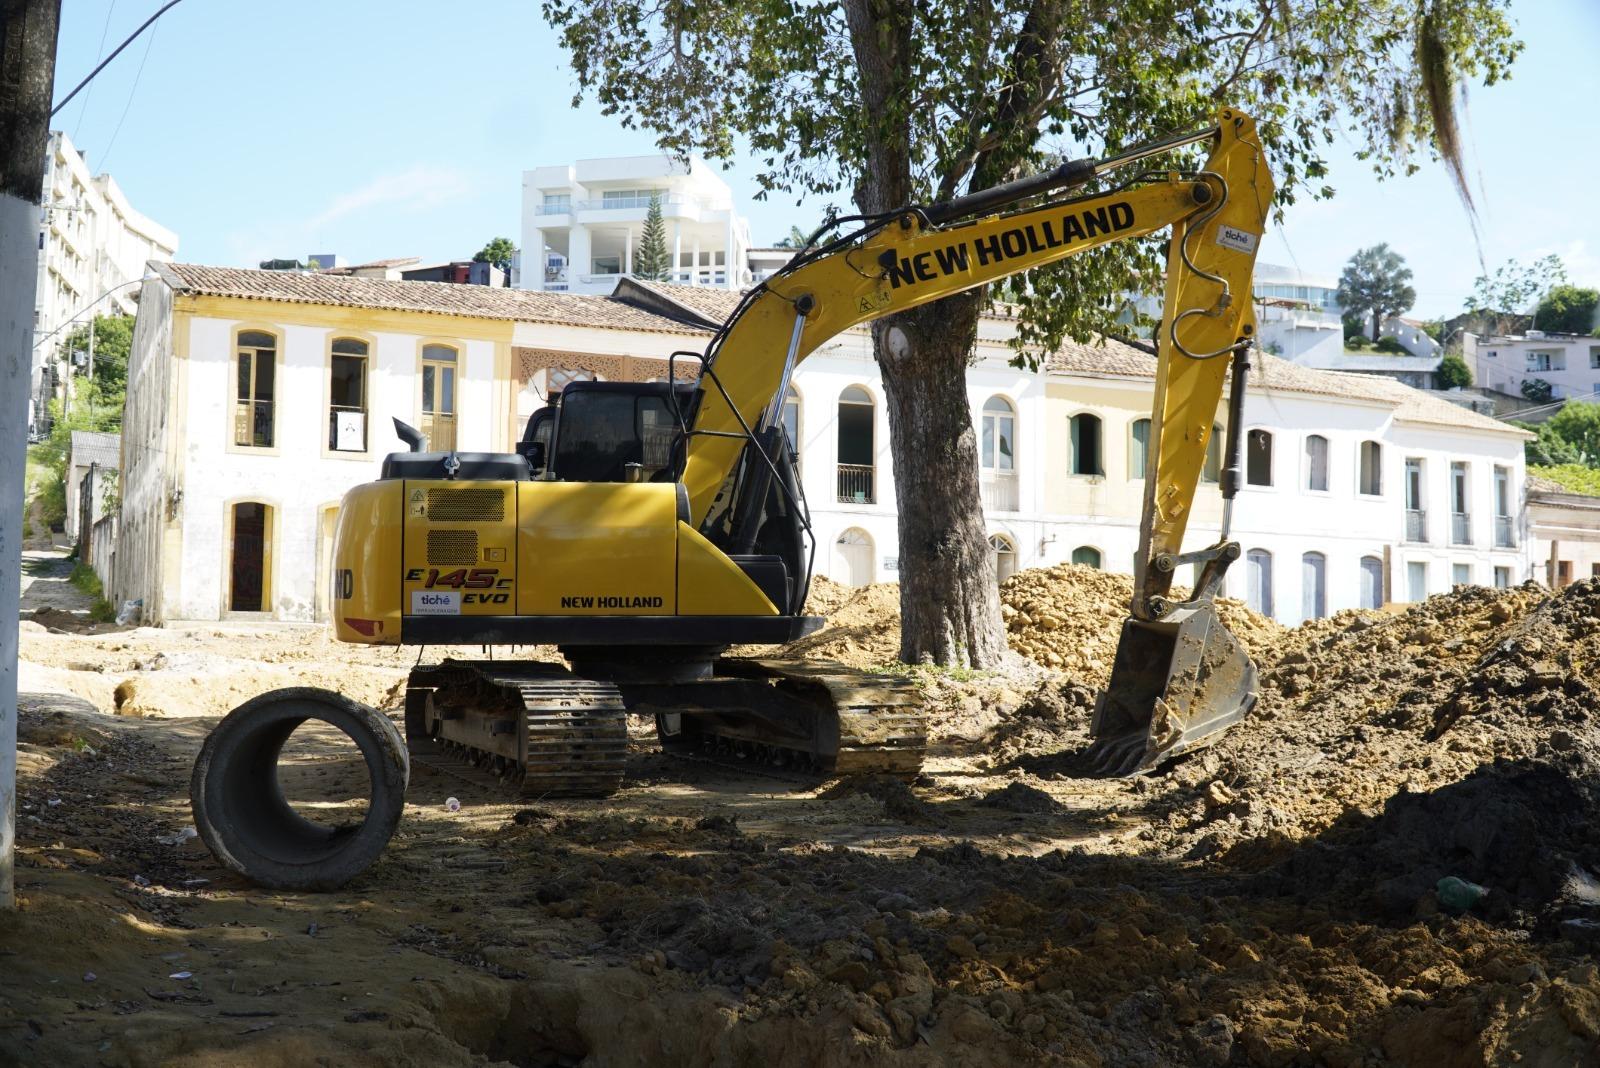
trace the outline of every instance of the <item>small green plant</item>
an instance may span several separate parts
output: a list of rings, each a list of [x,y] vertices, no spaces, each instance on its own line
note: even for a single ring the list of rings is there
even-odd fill
[[[1373,346],[1376,351],[1388,354],[1401,355],[1409,354],[1398,338],[1386,335],[1378,339]]]
[[[1367,350],[1371,345],[1370,340],[1362,334],[1354,334],[1346,337],[1345,342],[1345,347],[1350,350],[1357,351]]]

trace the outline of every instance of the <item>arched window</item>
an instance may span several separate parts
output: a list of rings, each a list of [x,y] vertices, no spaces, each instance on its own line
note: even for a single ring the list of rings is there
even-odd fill
[[[997,581],[1003,583],[1017,571],[1017,555],[1014,545],[1006,535],[998,533],[990,536],[989,543],[994,554]]]
[[[237,334],[235,349],[234,445],[246,447],[272,448],[275,442],[275,400],[277,339],[272,333],[245,329]]]
[[[1098,569],[1102,568],[1102,555],[1099,549],[1091,546],[1079,546],[1072,551],[1070,559],[1071,563]]]
[[[369,344],[358,338],[333,338],[330,348],[329,379],[329,413],[328,448],[333,451],[366,452]]]
[[[1203,482],[1216,483],[1220,482],[1221,462],[1221,448],[1223,436],[1222,428],[1218,425],[1214,425],[1207,441],[1206,453],[1201,478]]]
[[[1384,572],[1382,559],[1376,556],[1363,556],[1360,562],[1361,579],[1360,588],[1360,607],[1366,609],[1378,609],[1384,604]]]
[[[1321,618],[1327,614],[1326,593],[1326,559],[1323,553],[1313,551],[1304,553],[1302,559],[1302,618],[1307,620]]]
[[[1359,451],[1359,471],[1358,490],[1359,494],[1376,496],[1382,494],[1382,448],[1380,442],[1368,440],[1361,443]]]
[[[1274,614],[1273,591],[1272,556],[1270,552],[1260,549],[1251,549],[1246,554],[1247,588],[1247,605],[1259,614],[1270,617]]]
[[[875,474],[874,407],[871,395],[862,387],[852,385],[842,391],[838,400],[837,475],[837,498],[840,503],[871,504],[875,502]]]
[[[1000,473],[1011,473],[1014,469],[1014,439],[1015,417],[1013,408],[1007,398],[996,395],[984,403],[982,418],[981,445],[981,465],[984,470]]]
[[[458,351],[453,347],[441,344],[427,344],[422,347],[422,408],[421,431],[427,439],[429,448],[435,451],[452,451],[456,445],[456,381],[458,362]]]
[[[1328,453],[1328,438],[1312,433],[1305,440],[1306,476],[1305,488],[1310,491],[1322,492],[1329,490]]]
[[[1015,512],[1019,506],[1018,484],[1016,475],[1015,438],[1015,414],[1010,400],[996,394],[985,402],[981,417],[980,444],[980,487],[985,510]]]
[[[1273,483],[1272,467],[1273,453],[1273,437],[1270,431],[1262,429],[1253,429],[1247,432],[1246,445],[1246,483],[1251,486],[1270,487]]]
[[[1141,480],[1145,478],[1147,465],[1149,460],[1149,442],[1151,422],[1149,418],[1134,419],[1131,425],[1131,442],[1129,454],[1129,468],[1128,472],[1130,480]]]
[[[1071,418],[1070,425],[1071,447],[1070,468],[1071,474],[1097,476],[1103,474],[1101,442],[1102,424],[1099,417],[1089,413],[1079,413]]]
[[[840,535],[835,544],[836,559],[835,576],[836,580],[852,586],[863,586],[873,582],[873,541],[868,533],[858,528],[849,528]]]

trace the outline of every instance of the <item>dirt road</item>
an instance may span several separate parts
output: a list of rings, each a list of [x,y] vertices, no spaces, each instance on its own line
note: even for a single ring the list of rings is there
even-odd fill
[[[419,767],[400,832],[383,861],[343,892],[325,895],[265,893],[228,878],[185,831],[187,769],[208,726],[241,694],[288,680],[337,682],[391,708],[414,652],[335,649],[311,629],[215,627],[85,634],[24,633],[28,670],[80,695],[24,701],[18,915],[0,919],[0,1063],[144,1065],[1123,1065],[1571,1065],[1600,1062],[1600,978],[1591,955],[1600,897],[1600,763],[1592,715],[1600,588],[1583,584],[1552,600],[1537,591],[1465,591],[1394,616],[1351,615],[1259,639],[1265,681],[1260,715],[1162,779],[1086,778],[1074,755],[1086,741],[1093,680],[1023,664],[987,677],[922,676],[936,744],[917,784],[786,781],[664,758],[639,726],[623,791],[611,801],[517,803]],[[286,777],[324,820],[355,812],[361,783],[333,738],[315,737],[294,751]],[[1032,627],[1100,582],[1066,573],[1007,602]],[[834,602],[857,644],[886,625],[866,592]],[[1452,909],[1435,885],[1447,875],[1489,887],[1481,902]]]

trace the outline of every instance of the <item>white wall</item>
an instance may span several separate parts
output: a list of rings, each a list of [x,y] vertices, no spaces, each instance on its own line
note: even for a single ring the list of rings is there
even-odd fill
[[[167,607],[168,618],[214,619],[227,612],[229,504],[242,500],[259,501],[275,508],[270,612],[282,620],[311,620],[314,616],[321,509],[337,503],[347,489],[377,477],[383,456],[402,447],[393,434],[391,416],[416,425],[420,416],[418,368],[420,335],[382,332],[371,334],[368,452],[323,456],[328,434],[327,353],[335,329],[279,324],[275,450],[232,449],[233,425],[231,363],[237,321],[197,317],[190,319],[185,406],[186,449],[180,465],[182,557],[178,575],[167,574],[167,583],[178,583],[177,596]],[[457,447],[462,451],[490,451],[495,427],[505,424],[505,414],[492,409],[493,343],[467,339],[455,342],[462,351],[457,394]],[[273,325],[250,322],[247,329]]]
[[[1575,398],[1594,400],[1600,391],[1600,337],[1481,337],[1469,333],[1464,335],[1464,356],[1472,368],[1475,386],[1519,396],[1524,380],[1541,379],[1552,384],[1554,399]],[[1528,370],[1528,354],[1545,352],[1559,354],[1564,370]]]

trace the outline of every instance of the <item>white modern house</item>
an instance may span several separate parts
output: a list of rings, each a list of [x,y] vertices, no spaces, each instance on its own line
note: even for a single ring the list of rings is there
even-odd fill
[[[1526,334],[1509,336],[1481,336],[1470,333],[1463,334],[1464,356],[1479,387],[1521,397],[1524,383],[1539,380],[1549,383],[1553,400],[1576,399],[1595,400],[1600,393],[1600,336],[1555,334],[1530,329]]]
[[[672,282],[737,290],[752,284],[750,225],[735,209],[730,188],[705,162],[692,158],[687,164],[664,154],[584,160],[567,165],[537,167],[522,174],[522,248],[517,282],[522,289],[602,295],[611,294],[619,278],[633,275],[634,259],[651,199],[660,198],[671,260]]]
[[[507,452],[541,399],[574,379],[646,380],[664,377],[672,350],[699,350],[740,297],[732,290],[621,280],[610,296],[160,264],[140,299],[123,439],[120,531],[108,587],[117,601],[143,599],[146,619],[326,618],[324,576],[338,500],[349,487],[375,477],[383,455],[399,447],[389,423],[395,415],[421,428],[436,445]],[[1535,574],[1524,525],[1522,431],[1385,379],[1314,371],[1263,354],[1246,407],[1246,479],[1231,532],[1247,553],[1229,575],[1228,591],[1287,623],[1349,607],[1420,598],[1458,583],[1511,584]],[[967,381],[986,519],[999,573],[1068,561],[1125,572],[1134,566],[1148,434],[1154,358],[1126,345],[1066,346],[1033,369],[1012,366],[1012,319],[984,316]],[[854,584],[896,580],[899,572],[895,485],[882,383],[866,328],[856,328],[827,342],[798,368],[783,410],[811,507],[818,573]],[[1223,510],[1217,488],[1220,422],[1192,523],[1191,547],[1216,538]]]
[[[40,226],[34,334],[37,344],[34,350],[32,384],[34,407],[30,418],[41,416],[49,391],[43,381],[47,367],[56,357],[71,327],[45,339],[74,320],[87,321],[88,314],[133,314],[138,290],[133,284],[144,275],[146,261],[170,261],[178,248],[178,236],[134,209],[110,173],[93,174],[66,134],[56,130],[50,134]]]

